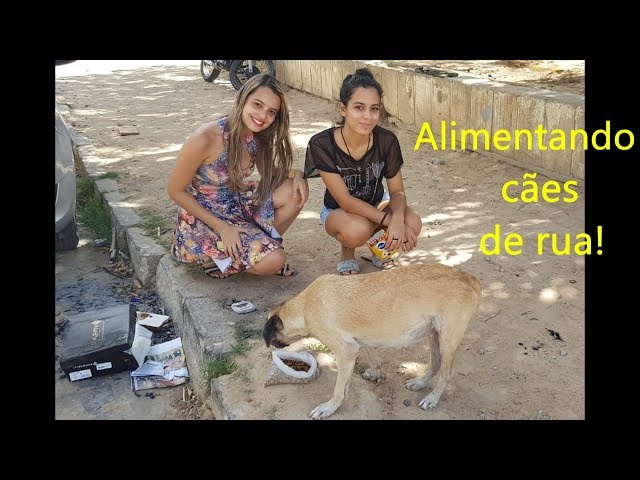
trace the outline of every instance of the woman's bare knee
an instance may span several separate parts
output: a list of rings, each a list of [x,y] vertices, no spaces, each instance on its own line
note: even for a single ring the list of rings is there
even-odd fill
[[[405,224],[412,229],[416,236],[420,236],[419,235],[422,229],[422,220],[420,216],[410,208],[405,215]]]
[[[283,248],[280,248],[269,253],[258,262],[250,269],[246,271],[258,275],[273,275],[279,273],[284,265],[286,258]]]
[[[351,248],[355,248],[364,244],[371,235],[372,224],[368,219],[341,211],[333,211],[327,218],[325,225],[325,229],[329,234],[337,239],[344,247]]]
[[[297,202],[298,201],[294,202],[293,197],[290,202],[286,203],[280,207],[275,209],[278,214],[285,218],[296,218],[301,211],[304,206],[298,207]]]
[[[285,179],[273,192],[273,201],[275,209],[283,209],[283,211],[292,212],[296,215],[301,211],[302,207],[296,207],[300,202],[299,194],[293,187],[293,179]],[[306,184],[308,185],[307,179],[303,179]]]
[[[337,233],[336,238],[344,247],[351,248],[356,248],[362,245],[370,238],[371,234],[370,229],[358,228],[348,229],[342,230]]]

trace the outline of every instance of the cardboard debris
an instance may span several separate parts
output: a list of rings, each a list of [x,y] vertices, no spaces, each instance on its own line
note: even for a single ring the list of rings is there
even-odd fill
[[[68,325],[65,330],[61,345],[59,362],[62,369],[71,381],[123,371],[136,369],[139,365],[130,350],[133,345],[136,325],[135,316],[135,306],[127,304],[100,310],[86,312],[82,314],[69,316]]]
[[[136,311],[136,317],[138,324],[142,325],[147,328],[153,330],[160,329],[163,325],[169,321],[170,317],[166,315],[155,314],[151,313]]]
[[[61,345],[59,362],[62,369],[71,381],[130,370],[136,370],[148,357],[162,353],[163,345],[173,348],[172,341],[151,347],[152,331],[158,330],[169,321],[170,316],[137,311],[135,304],[127,304],[100,310],[91,311],[69,317]],[[179,346],[181,353],[181,342]]]

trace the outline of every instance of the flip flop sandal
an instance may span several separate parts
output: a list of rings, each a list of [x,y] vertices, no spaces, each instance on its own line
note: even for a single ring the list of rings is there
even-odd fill
[[[225,278],[225,276],[215,264],[212,266],[203,266],[204,273],[211,278]]]
[[[360,271],[359,265],[355,259],[348,260],[343,260],[337,264],[337,271],[342,275],[351,275],[359,273]]]
[[[297,274],[297,272],[292,269],[288,263],[286,263],[282,268],[282,269],[276,274],[280,276],[287,277],[292,276]]]
[[[375,266],[380,269],[385,270],[391,269],[395,267],[395,258],[389,258],[385,260],[382,260],[376,256],[372,257],[361,256],[362,259],[371,262]]]

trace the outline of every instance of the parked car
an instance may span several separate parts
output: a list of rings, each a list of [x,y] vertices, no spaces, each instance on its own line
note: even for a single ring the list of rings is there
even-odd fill
[[[76,185],[74,156],[70,132],[60,112],[56,108],[55,113],[55,239],[56,251],[74,249],[78,243],[78,239],[76,219]]]

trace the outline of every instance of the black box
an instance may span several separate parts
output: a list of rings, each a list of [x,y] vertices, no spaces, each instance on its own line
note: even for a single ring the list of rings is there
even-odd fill
[[[71,316],[65,329],[60,351],[59,363],[62,369],[71,381],[135,369],[139,367],[138,363],[130,351],[134,337],[136,322],[136,307],[132,304],[118,306]]]

